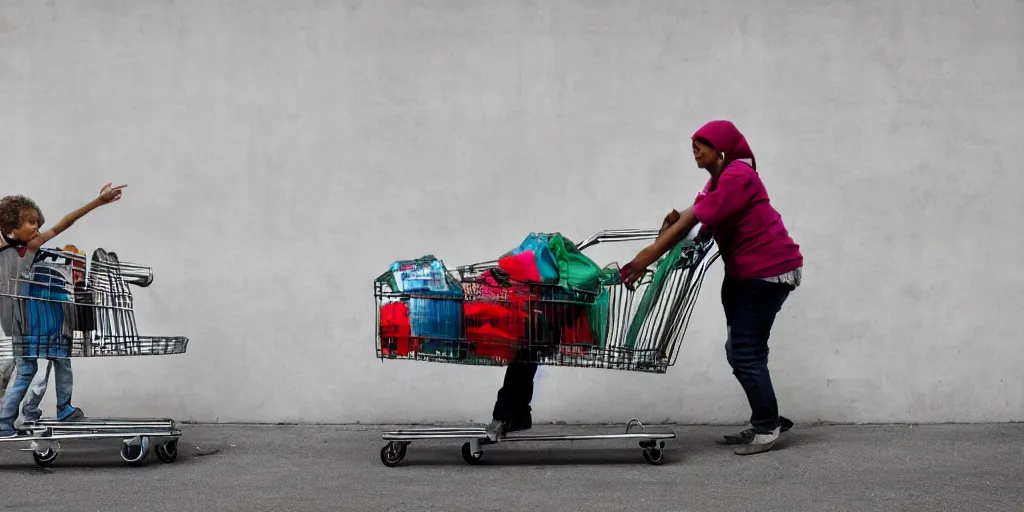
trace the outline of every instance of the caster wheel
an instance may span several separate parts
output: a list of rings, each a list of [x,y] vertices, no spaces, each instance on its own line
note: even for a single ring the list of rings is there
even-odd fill
[[[406,445],[404,444],[392,442],[384,446],[381,451],[381,460],[384,465],[388,467],[395,467],[399,465],[405,457],[407,450]]]
[[[479,465],[483,455],[482,451],[475,453],[472,452],[472,448],[470,442],[465,442],[462,447],[462,455],[466,463],[472,465]]]
[[[178,456],[178,440],[172,440],[156,446],[155,451],[157,457],[162,463],[169,464],[175,462]]]
[[[49,448],[44,452],[33,451],[33,457],[36,463],[41,467],[48,467],[57,459],[59,452],[53,448]]]
[[[645,449],[643,452],[644,459],[650,464],[656,466],[664,464],[664,454],[663,450],[655,448],[650,449]]]
[[[131,439],[126,439],[121,448],[120,455],[125,462],[132,466],[140,466],[144,460],[148,455],[150,448],[150,441],[149,437],[142,437],[139,444],[130,444]]]

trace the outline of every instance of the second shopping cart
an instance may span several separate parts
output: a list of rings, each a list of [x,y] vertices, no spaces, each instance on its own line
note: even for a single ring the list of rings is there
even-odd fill
[[[617,266],[598,267],[581,252],[597,244],[657,239],[657,230],[612,230],[600,232],[577,245],[559,235],[532,234],[518,250],[502,260],[458,267],[450,272],[436,257],[397,262],[374,282],[377,311],[377,357],[383,360],[408,360],[461,364],[504,366],[513,361],[552,366],[594,368],[664,374],[676,361],[705,273],[718,254],[710,256],[713,243],[685,239],[648,270],[644,278],[631,288],[621,283]],[[496,438],[484,428],[443,428],[385,431],[381,461],[390,468],[402,462],[410,442],[429,439],[466,439],[461,453],[468,464],[480,463],[485,445],[513,441],[572,441],[626,439],[639,440],[646,462],[657,465],[662,463],[665,440],[675,438],[674,431],[647,429],[636,418],[628,422],[624,432],[603,434],[511,435]]]
[[[52,364],[70,364],[68,358],[171,355],[185,353],[189,339],[178,336],[143,336],[138,331],[130,286],[147,287],[154,281],[151,268],[122,261],[115,253],[97,249],[88,265],[83,253],[70,246],[63,249],[40,249],[32,267],[34,271],[31,279],[13,278],[0,285],[0,384],[5,388],[15,361],[55,360]],[[171,463],[178,458],[178,443],[181,433],[175,420],[166,418],[95,418],[75,419],[26,419],[16,436],[0,438],[0,442],[28,442],[36,464],[49,467],[59,456],[62,442],[122,438],[120,455],[129,465],[140,465],[148,455],[152,446],[160,462]],[[62,381],[55,375],[59,394]],[[9,245],[0,250],[17,250]]]

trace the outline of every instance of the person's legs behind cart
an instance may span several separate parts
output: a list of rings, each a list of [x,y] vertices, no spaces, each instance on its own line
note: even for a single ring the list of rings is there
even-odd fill
[[[531,306],[533,316],[528,334],[529,338],[518,350],[513,361],[507,367],[503,385],[499,391],[492,415],[492,421],[486,429],[490,440],[495,442],[507,433],[532,429],[532,409],[531,404],[534,391],[534,381],[538,367],[537,360],[566,341],[564,337],[564,330],[567,325],[571,325],[585,313],[585,308],[566,302],[558,301],[565,298],[558,293],[549,291],[544,296],[547,300],[540,301]]]
[[[71,421],[84,418],[84,411],[70,404],[73,387],[73,377],[70,358],[49,358],[45,369],[40,369],[30,385],[22,406],[23,422],[35,422],[41,419],[42,413],[39,407],[42,399],[46,392],[51,368],[54,370],[54,380],[57,390],[56,421]]]
[[[15,360],[12,358],[8,358],[4,359],[0,359],[0,402],[1,404],[6,392],[7,388],[13,375],[15,368]]]
[[[18,434],[14,424],[18,417],[19,407],[38,369],[37,359],[21,357],[17,361],[16,377],[14,383],[5,395],[0,408],[0,437],[12,437]]]
[[[492,423],[486,428],[490,441],[496,441],[508,432],[522,431],[532,428],[532,411],[531,404],[534,388],[534,380],[538,367],[536,363],[531,361],[532,354],[530,348],[521,348],[516,355],[516,359],[509,363],[506,370],[502,388],[498,392],[497,399],[492,414]]]
[[[21,410],[22,421],[26,423],[39,421],[41,417],[41,413],[39,405],[46,391],[50,373],[52,366],[52,362],[48,360],[44,368],[39,368],[29,386],[22,403]]]
[[[15,337],[16,352],[19,356],[17,360],[17,377],[10,391],[5,395],[0,408],[0,437],[10,437],[19,434],[14,425],[18,418],[20,406],[38,372],[37,357],[67,356],[68,340],[62,336],[64,313],[61,303],[49,300],[26,300],[25,305],[25,318],[27,322],[27,334]],[[67,419],[81,413],[81,411],[62,412],[67,410],[70,406],[73,382],[70,360],[62,359],[56,366],[55,378],[57,390],[58,418]],[[41,286],[34,286],[29,288],[29,295],[43,299],[51,299],[49,290]]]

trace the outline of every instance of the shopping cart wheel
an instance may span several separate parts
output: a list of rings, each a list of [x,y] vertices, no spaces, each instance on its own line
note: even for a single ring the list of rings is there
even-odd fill
[[[141,464],[149,453],[150,445],[150,441],[149,437],[134,438],[124,439],[120,452],[122,459],[131,466],[137,466]]]
[[[644,458],[649,464],[658,466],[664,464],[664,453],[662,449],[656,448],[648,448],[643,451]]]
[[[395,467],[400,464],[406,455],[407,449],[405,444],[397,442],[390,442],[381,449],[381,460],[384,465],[388,467]]]
[[[479,464],[484,453],[480,450],[474,452],[473,448],[470,442],[465,442],[462,447],[462,455],[466,463],[471,465],[475,465]]]
[[[158,445],[155,448],[155,452],[158,459],[165,464],[169,464],[175,462],[178,456],[178,440],[174,439]]]
[[[56,460],[59,454],[58,450],[51,447],[42,452],[33,451],[33,457],[36,463],[41,467],[48,467]]]

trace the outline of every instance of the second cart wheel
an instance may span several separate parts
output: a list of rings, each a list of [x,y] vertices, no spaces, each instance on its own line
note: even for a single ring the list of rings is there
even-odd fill
[[[644,459],[651,465],[662,465],[664,462],[664,452],[660,449],[655,448],[653,449],[645,449],[643,452]]]
[[[136,466],[140,465],[148,455],[150,447],[150,441],[149,437],[142,437],[138,444],[132,444],[128,438],[121,446],[120,455],[125,462],[132,466]]]
[[[381,460],[384,465],[388,467],[395,467],[399,465],[404,458],[407,450],[406,445],[400,443],[392,442],[384,446],[381,451]]]
[[[48,467],[56,460],[59,454],[58,450],[57,450],[52,447],[43,452],[33,451],[33,457],[36,463],[41,467]]]
[[[471,465],[475,465],[479,464],[481,460],[483,455],[482,451],[475,453],[472,450],[471,444],[467,442],[462,445],[462,455],[466,463]]]
[[[165,464],[169,464],[175,462],[178,456],[178,440],[177,439],[155,446],[155,452],[158,459]]]

